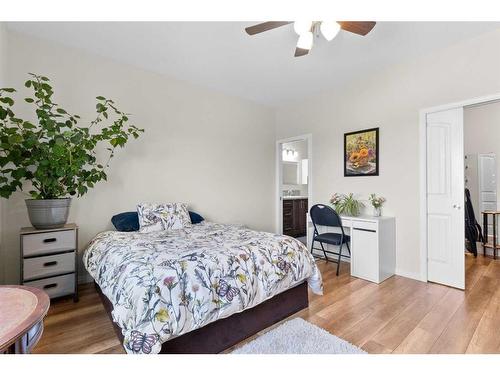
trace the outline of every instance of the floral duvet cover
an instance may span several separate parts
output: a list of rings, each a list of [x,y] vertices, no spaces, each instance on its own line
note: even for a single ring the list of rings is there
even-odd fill
[[[129,353],[159,353],[163,342],[218,320],[252,307],[306,280],[314,293],[322,294],[321,276],[312,256],[302,242],[287,236],[250,230],[240,226],[204,222],[181,229],[148,233],[107,231],[99,234],[91,241],[84,254],[84,265],[113,306],[112,317],[122,330],[125,350]]]

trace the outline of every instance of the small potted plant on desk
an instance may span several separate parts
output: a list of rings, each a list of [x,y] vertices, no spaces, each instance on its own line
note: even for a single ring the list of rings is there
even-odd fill
[[[105,171],[117,147],[124,147],[130,137],[137,138],[143,130],[128,124],[128,115],[118,109],[112,100],[98,96],[96,105],[97,117],[87,126],[78,126],[79,116],[70,114],[52,99],[53,90],[47,77],[31,74],[24,86],[32,90],[32,95],[23,100],[32,105],[37,119],[33,122],[19,118],[13,112],[14,101],[11,96],[16,90],[12,88],[0,88],[0,197],[9,198],[16,190],[22,190],[24,183],[29,182],[33,188],[29,191],[32,199],[26,199],[29,217],[33,226],[38,229],[60,228],[66,223],[71,200],[70,196],[82,196],[99,181],[108,179]],[[102,144],[106,145],[107,157],[106,163],[100,164],[97,160],[96,151]],[[108,126],[102,126],[101,122],[108,120],[112,123]]]
[[[362,202],[356,199],[353,193],[346,194],[346,195],[334,193],[331,198],[330,202],[333,206],[336,212],[340,215],[344,214],[350,216],[359,216],[361,209],[365,206]]]
[[[369,195],[369,200],[373,208],[373,216],[376,217],[380,217],[383,204],[386,200],[386,199],[382,197],[378,197],[373,193]]]

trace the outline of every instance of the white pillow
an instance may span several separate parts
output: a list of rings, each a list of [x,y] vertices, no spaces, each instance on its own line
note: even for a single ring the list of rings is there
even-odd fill
[[[137,205],[138,219],[139,217],[140,232],[144,233],[158,231],[174,229],[179,229],[191,225],[191,221],[187,207],[187,205],[183,203],[167,203],[163,204],[145,203]]]

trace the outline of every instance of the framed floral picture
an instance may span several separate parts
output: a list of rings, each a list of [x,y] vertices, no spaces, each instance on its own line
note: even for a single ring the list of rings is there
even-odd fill
[[[379,176],[379,128],[372,128],[368,129],[344,134],[344,177],[367,176]]]

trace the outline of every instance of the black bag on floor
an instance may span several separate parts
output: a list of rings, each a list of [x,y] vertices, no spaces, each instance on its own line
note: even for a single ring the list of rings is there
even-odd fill
[[[470,191],[466,187],[465,192],[465,205],[464,203],[465,211],[465,230],[466,248],[476,256],[477,256],[477,247],[476,242],[483,241],[482,231],[480,226],[476,220],[470,196]]]

